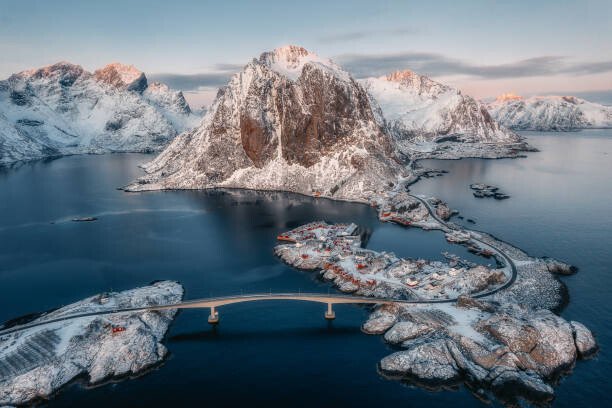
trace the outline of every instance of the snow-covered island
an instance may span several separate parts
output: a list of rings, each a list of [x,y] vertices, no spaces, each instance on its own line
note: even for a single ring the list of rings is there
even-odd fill
[[[497,258],[498,268],[472,265],[457,258],[444,262],[396,258],[395,254],[362,249],[359,227],[354,224],[331,225],[324,222],[311,223],[281,234],[278,238],[282,243],[275,248],[275,253],[285,262],[299,269],[318,271],[322,279],[332,282],[340,291],[365,296],[397,299],[405,302],[377,307],[363,326],[364,333],[384,335],[384,340],[402,350],[381,359],[380,370],[386,376],[432,386],[440,386],[464,382],[484,395],[488,389],[504,400],[523,398],[539,401],[550,400],[554,395],[552,384],[557,377],[571,369],[577,359],[589,356],[596,351],[597,345],[591,332],[579,322],[565,320],[554,313],[564,303],[564,286],[553,274],[570,272],[570,267],[558,261],[530,257],[522,251],[487,234],[460,228],[444,221],[440,215],[447,214],[447,207],[438,200],[415,198],[404,193],[398,193],[387,198],[387,203],[378,209],[381,220],[430,229],[440,229],[446,232],[448,240],[475,249],[484,256]]]
[[[98,315],[94,313],[120,309],[179,303],[183,296],[183,288],[179,283],[171,281],[160,281],[147,286],[121,292],[100,294],[44,314],[29,323],[32,327],[6,334],[1,334],[7,327],[0,327],[0,405],[19,405],[47,398],[74,379],[84,375],[91,385],[117,377],[137,374],[161,362],[167,354],[167,349],[161,342],[177,310],[127,312]],[[72,319],[60,320],[64,317],[89,313],[93,315]],[[37,326],[33,324],[48,322]]]
[[[526,98],[513,94],[505,94],[500,96],[493,102],[489,103],[487,107],[492,117],[502,125],[511,129],[518,130],[553,131],[568,131],[593,128],[612,128],[612,107],[591,102],[572,96],[535,96]]]

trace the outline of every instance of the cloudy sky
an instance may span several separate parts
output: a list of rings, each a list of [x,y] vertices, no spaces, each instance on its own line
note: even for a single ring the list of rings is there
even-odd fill
[[[190,101],[197,106],[209,103],[219,86],[251,59],[263,51],[287,44],[297,44],[338,62],[357,77],[381,75],[397,69],[411,69],[460,88],[466,93],[482,98],[492,97],[503,92],[513,92],[525,95],[559,93],[571,93],[612,104],[612,0],[400,1],[287,1],[222,1],[184,0],[158,1],[0,0],[0,78],[8,77],[11,73],[64,60],[80,64],[90,71],[114,61],[133,64],[153,78],[185,91]]]

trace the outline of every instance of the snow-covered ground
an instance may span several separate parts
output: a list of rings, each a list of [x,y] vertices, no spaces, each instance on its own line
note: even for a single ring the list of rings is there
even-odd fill
[[[59,321],[29,328],[6,335],[0,335],[0,405],[19,405],[39,399],[44,399],[78,376],[86,375],[90,383],[94,384],[118,376],[136,374],[162,361],[168,352],[161,342],[177,310],[132,312],[97,315]],[[183,289],[180,284],[170,281],[161,281],[148,286],[116,293],[106,293],[94,296],[45,314],[32,322],[42,322],[54,320],[65,316],[123,308],[132,308],[163,304],[179,303],[182,299]]]

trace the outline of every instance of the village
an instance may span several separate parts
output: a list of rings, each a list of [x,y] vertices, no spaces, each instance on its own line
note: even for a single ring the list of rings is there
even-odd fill
[[[276,237],[283,242],[275,248],[275,253],[286,263],[302,270],[319,270],[322,278],[333,283],[343,292],[364,296],[391,297],[407,300],[436,300],[455,299],[462,294],[473,295],[493,289],[504,284],[508,278],[503,270],[473,264],[452,256],[447,262],[406,259],[399,258],[392,253],[374,251],[362,248],[362,240],[359,227],[354,224],[329,224],[320,221],[306,224]]]

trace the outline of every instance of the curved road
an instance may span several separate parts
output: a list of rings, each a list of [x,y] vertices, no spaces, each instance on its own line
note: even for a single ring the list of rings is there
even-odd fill
[[[517,275],[517,269],[515,264],[510,257],[498,248],[479,239],[472,236],[471,240],[477,242],[483,246],[490,249],[501,257],[506,263],[510,267],[511,273],[510,279],[509,279],[502,285],[492,290],[471,296],[474,298],[480,298],[492,295],[511,286],[516,281]],[[420,202],[427,208],[430,215],[440,224],[452,230],[458,230],[457,227],[450,225],[440,218],[438,216],[435,211],[428,202],[424,199],[415,195],[409,194],[408,195],[416,199]],[[455,301],[455,299],[449,301]]]
[[[354,296],[348,295],[327,295],[315,293],[271,293],[267,294],[258,294],[198,299],[174,304],[122,309],[111,309],[65,316],[45,321],[29,323],[13,327],[0,331],[0,336],[39,326],[77,318],[111,314],[178,309],[210,308],[212,313],[216,307],[230,304],[257,301],[285,300],[305,301],[328,304],[389,304],[393,303],[412,304],[422,304],[451,303],[456,302],[457,298],[449,299],[437,299],[403,300]],[[502,258],[511,269],[511,277],[503,285],[489,291],[473,295],[472,298],[483,298],[494,294],[509,287],[515,282],[517,273],[516,264],[501,250],[473,236],[471,239],[490,249]],[[443,226],[452,230],[459,230],[454,226],[450,225],[437,216],[436,212],[426,200],[414,195],[408,194],[423,204],[433,218]]]

